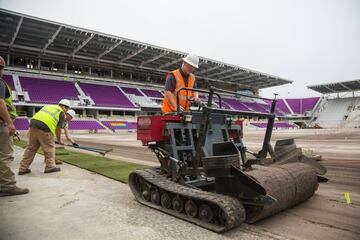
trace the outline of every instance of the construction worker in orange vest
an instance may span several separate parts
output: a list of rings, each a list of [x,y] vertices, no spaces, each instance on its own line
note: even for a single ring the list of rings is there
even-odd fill
[[[165,114],[177,111],[177,107],[179,104],[180,111],[188,111],[190,106],[190,102],[193,101],[199,102],[198,92],[194,92],[190,90],[181,90],[179,93],[179,103],[177,102],[176,95],[177,90],[183,87],[192,88],[196,88],[196,81],[193,72],[198,67],[199,63],[199,57],[193,54],[190,54],[181,60],[183,60],[182,67],[169,73],[168,73],[166,78],[164,98],[162,108],[162,113]]]

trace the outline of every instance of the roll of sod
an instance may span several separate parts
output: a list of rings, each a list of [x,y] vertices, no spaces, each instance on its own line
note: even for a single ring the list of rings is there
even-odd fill
[[[286,209],[296,205],[306,200],[312,196],[317,189],[318,185],[316,172],[311,166],[303,163],[291,163],[277,166],[252,166],[255,169],[246,173],[251,176],[259,182],[266,190],[268,195],[276,198],[276,202],[268,206],[254,206],[246,205],[246,222],[253,223],[259,220],[275,214]]]

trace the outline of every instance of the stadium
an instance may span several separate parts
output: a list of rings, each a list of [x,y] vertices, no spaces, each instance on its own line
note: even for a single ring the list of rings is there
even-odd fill
[[[336,239],[340,238],[357,239],[360,235],[358,228],[360,216],[359,204],[360,190],[360,80],[341,80],[337,82],[304,86],[322,95],[318,97],[290,98],[277,98],[272,141],[283,139],[294,138],[298,147],[312,155],[321,156],[321,162],[327,169],[328,182],[320,186],[318,192],[303,204],[251,225],[233,230],[222,236],[173,217],[136,204],[127,185],[81,169],[68,164],[63,165],[61,174],[56,176],[43,191],[58,188],[49,201],[60,207],[44,213],[55,226],[41,228],[38,232],[30,229],[32,225],[15,219],[23,217],[20,213],[0,207],[9,221],[0,228],[6,239],[91,238],[103,236],[111,240],[111,234],[121,234],[119,238],[166,239],[170,234],[172,239],[190,239],[206,237],[210,239],[251,239],[255,236],[260,239]],[[7,61],[3,78],[10,87],[18,115],[14,123],[22,139],[26,140],[31,118],[45,105],[54,104],[65,98],[70,100],[71,106],[76,112],[76,117],[69,122],[69,130],[77,143],[96,148],[113,149],[106,157],[147,166],[159,166],[156,155],[137,140],[138,116],[161,116],[161,108],[164,97],[164,84],[167,73],[179,67],[187,53],[138,41],[39,18],[0,8],[1,29],[0,40],[0,55]],[[243,139],[249,149],[261,150],[263,136],[267,130],[268,122],[266,116],[271,112],[273,100],[259,97],[260,90],[266,88],[292,84],[291,80],[235,65],[200,56],[199,69],[195,71],[198,89],[206,91],[213,87],[224,90],[221,94],[221,103],[216,97],[212,108],[224,109],[230,112],[251,112],[261,113],[251,116],[242,114],[234,115],[234,120],[241,120],[243,129]],[[36,169],[42,167],[42,159],[34,162],[35,175],[39,180],[16,178],[21,183],[32,183],[32,188],[41,186],[40,180],[46,180]],[[57,227],[69,228],[64,221],[80,230],[71,229],[53,237]],[[84,190],[93,184],[100,188],[94,190],[94,195],[84,194]],[[34,213],[24,209],[26,221],[31,223]],[[0,202],[10,208],[20,208],[14,200],[10,202]],[[42,198],[40,193],[27,202],[41,208],[35,202]],[[350,192],[352,204],[346,206],[344,192]],[[210,98],[206,93],[200,93],[200,99],[205,105]],[[32,236],[28,238],[15,226],[20,226]],[[20,148],[16,148],[16,159],[21,158]],[[35,223],[42,224],[49,219],[45,217]],[[86,153],[87,151],[64,147],[77,152]],[[66,183],[62,187],[61,179],[65,177]],[[54,197],[66,195],[63,200]],[[55,211],[57,215],[52,217],[50,211]],[[121,199],[117,194],[122,194],[127,197]],[[84,213],[85,208],[95,210]]]

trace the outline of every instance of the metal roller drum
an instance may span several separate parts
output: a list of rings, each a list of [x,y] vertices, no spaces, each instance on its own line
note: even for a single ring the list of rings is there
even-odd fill
[[[253,166],[254,170],[247,172],[247,174],[255,179],[264,187],[268,194],[277,199],[276,202],[268,206],[245,206],[247,215],[246,222],[253,223],[259,220],[275,214],[281,211],[303,202],[312,196],[318,187],[317,174],[312,166],[302,163],[290,163],[285,165],[275,166],[270,166],[266,167],[262,166]]]

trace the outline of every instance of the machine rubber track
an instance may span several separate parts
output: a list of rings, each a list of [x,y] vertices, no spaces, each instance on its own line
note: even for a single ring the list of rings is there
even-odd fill
[[[238,226],[245,221],[245,210],[241,202],[236,199],[231,197],[184,186],[174,182],[161,175],[157,169],[149,168],[150,169],[136,170],[129,175],[129,185],[137,201],[143,204],[161,211],[176,217],[190,222],[215,232],[224,232],[230,229]],[[188,214],[185,209],[176,211],[173,202],[175,197],[180,197],[184,204],[184,206],[186,201],[191,201],[197,205],[197,209],[196,214]],[[157,200],[156,196],[161,196],[165,193],[172,198],[172,204],[170,207]],[[211,220],[205,216],[206,220],[204,222],[204,217],[201,219],[200,215],[204,216],[204,214],[200,214],[199,209],[210,209],[203,206],[209,206],[213,214]],[[155,199],[144,197],[143,191],[149,191],[156,191],[160,194],[154,193]]]

